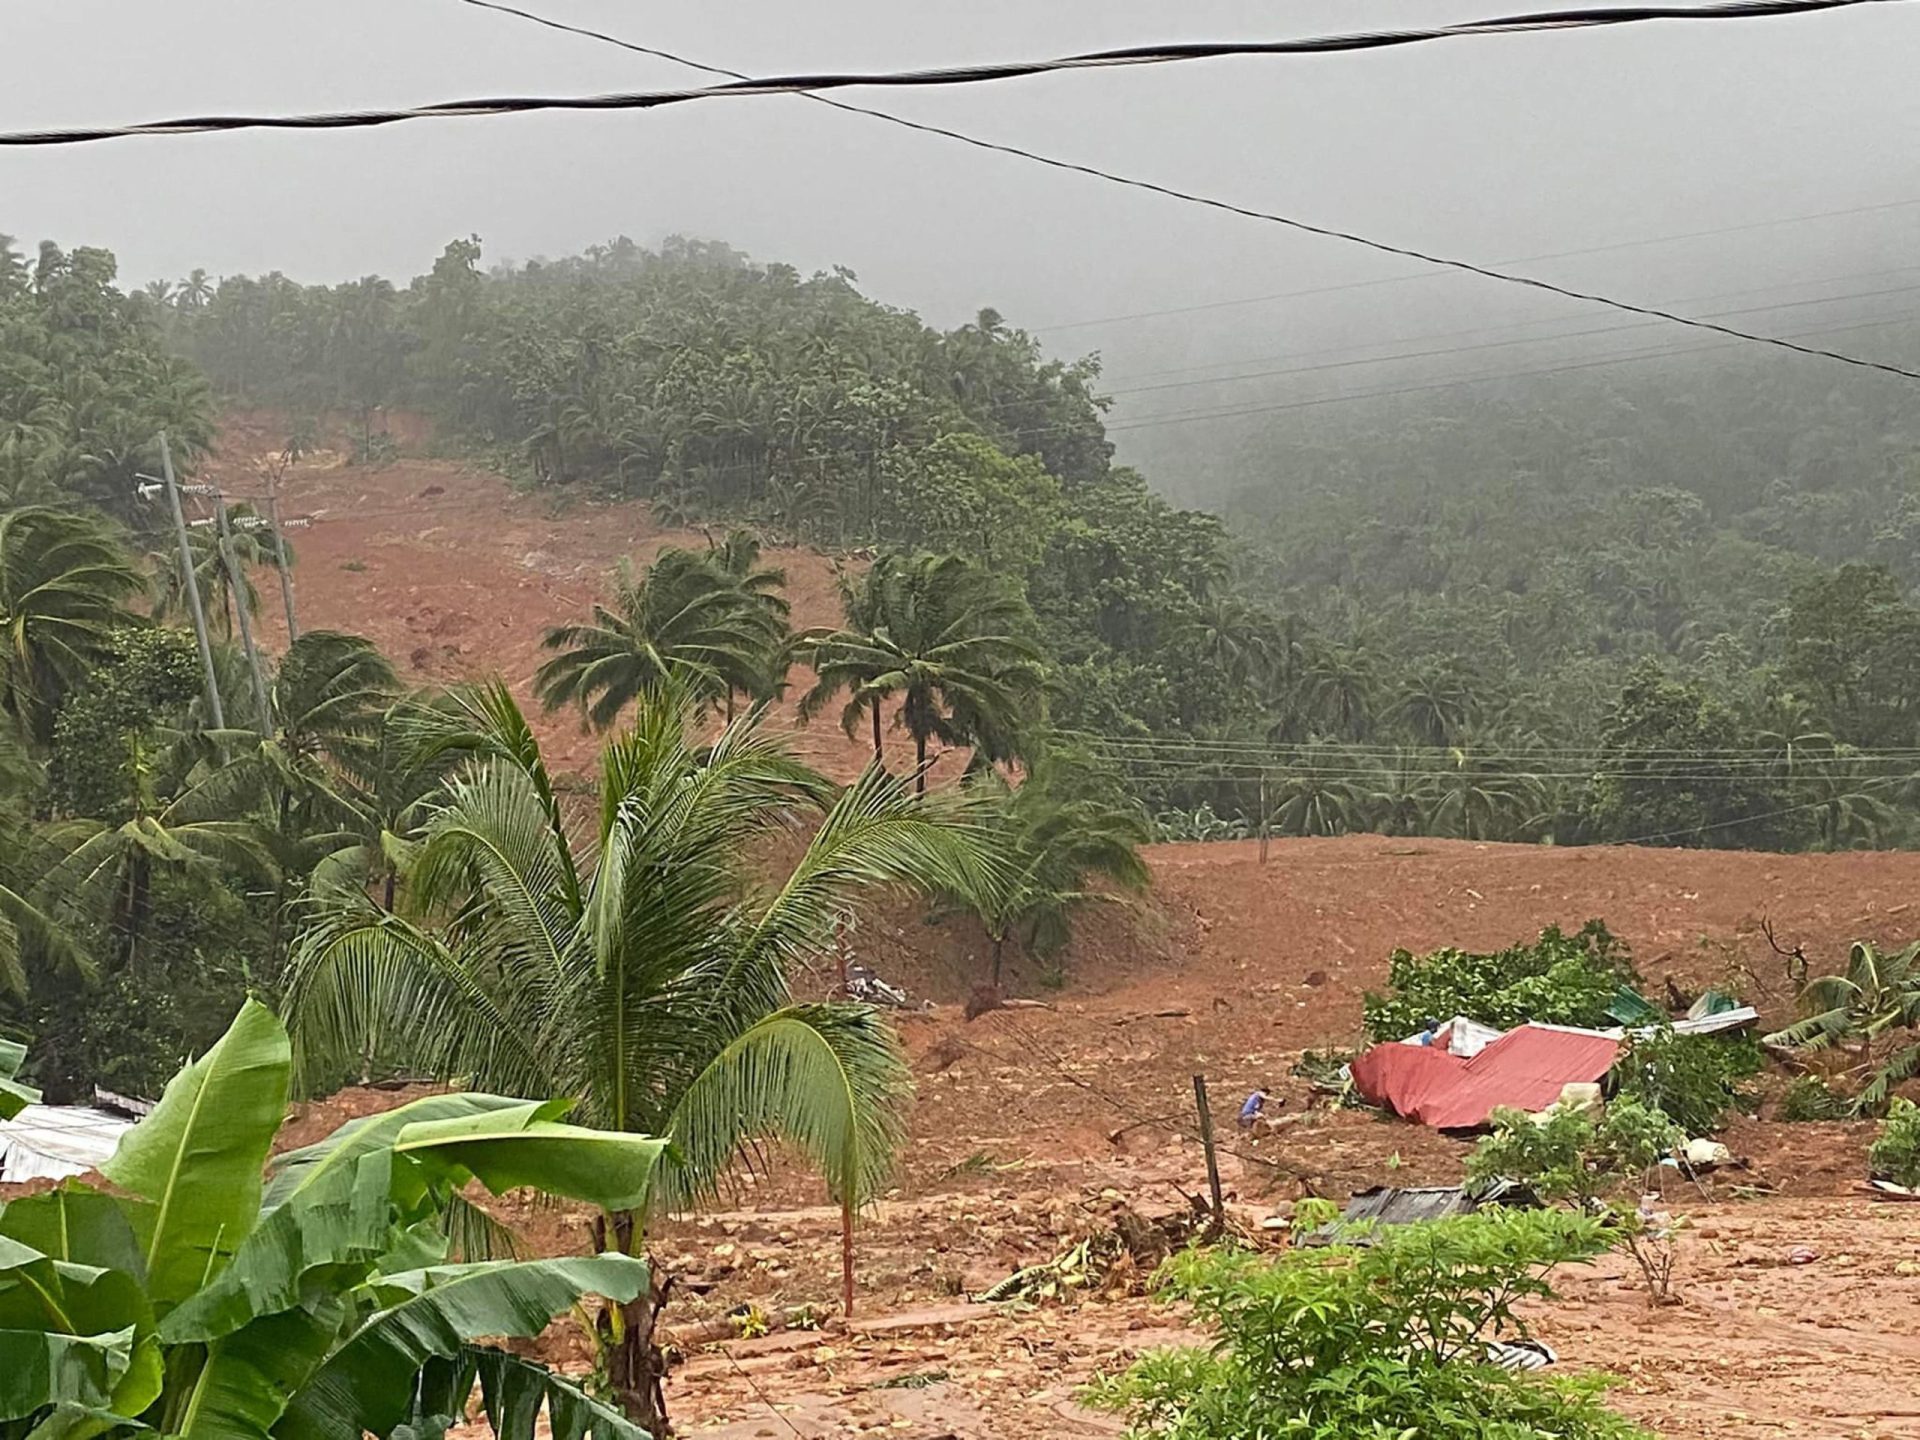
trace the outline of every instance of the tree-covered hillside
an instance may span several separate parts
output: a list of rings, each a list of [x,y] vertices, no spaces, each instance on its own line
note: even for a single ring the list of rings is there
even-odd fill
[[[1920,500],[1913,384],[1827,362],[1734,347],[1238,419],[1162,432],[1155,463],[1208,472],[1222,517],[1165,504],[1141,475],[1113,463],[1097,359],[1060,360],[991,311],[948,333],[863,295],[844,270],[808,276],[710,242],[673,241],[654,252],[622,240],[571,258],[487,270],[477,240],[460,241],[404,286],[375,276],[331,288],[266,277],[191,278],[152,297],[170,343],[232,399],[353,416],[365,460],[378,461],[383,407],[427,412],[446,443],[476,448],[538,486],[645,498],[666,521],[737,524],[839,553],[859,548],[961,554],[1023,588],[1048,671],[1047,727],[1102,755],[1178,834],[1379,830],[1519,839],[1798,846],[1906,843],[1920,808],[1910,674],[1920,663],[1920,611],[1910,601]],[[1920,354],[1920,327],[1885,324],[1871,337],[1873,354]]]

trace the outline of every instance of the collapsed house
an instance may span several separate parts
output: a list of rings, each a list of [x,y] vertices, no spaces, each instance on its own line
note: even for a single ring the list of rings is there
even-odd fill
[[[1598,1030],[1530,1023],[1502,1032],[1461,1016],[1436,1031],[1372,1047],[1352,1062],[1353,1085],[1366,1100],[1409,1120],[1440,1130],[1473,1130],[1486,1126],[1497,1109],[1538,1113],[1559,1101],[1569,1086],[1599,1084],[1613,1067],[1629,1034],[1652,1033],[1652,1026]],[[1753,1007],[1700,1005],[1687,1017],[1670,1023],[1675,1034],[1708,1035],[1751,1027],[1759,1018]]]
[[[10,1120],[0,1120],[0,1183],[12,1184],[45,1179],[62,1179],[94,1171],[112,1155],[122,1136],[153,1107],[150,1103],[95,1089],[93,1105],[29,1104]]]

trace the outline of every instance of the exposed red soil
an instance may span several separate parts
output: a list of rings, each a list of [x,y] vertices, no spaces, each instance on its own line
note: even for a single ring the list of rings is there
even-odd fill
[[[1101,907],[1083,918],[1058,992],[1015,962],[1014,989],[1053,1007],[994,1012],[969,1024],[957,1004],[980,976],[986,953],[976,927],[899,908],[869,916],[851,942],[856,955],[938,1005],[900,1020],[919,1083],[898,1186],[864,1223],[859,1253],[862,1329],[783,1334],[691,1355],[668,1389],[685,1432],[726,1437],[893,1433],[909,1439],[1112,1435],[1118,1426],[1072,1403],[1087,1377],[1183,1336],[1178,1318],[1133,1295],[1025,1310],[961,1305],[957,1295],[1059,1251],[1122,1196],[1137,1205],[1176,1205],[1205,1185],[1191,1120],[1191,1075],[1208,1074],[1228,1189],[1245,1204],[1276,1204],[1310,1191],[1338,1199],[1369,1184],[1457,1180],[1465,1144],[1366,1112],[1314,1109],[1307,1086],[1287,1073],[1303,1050],[1357,1042],[1362,992],[1383,982],[1392,948],[1489,947],[1598,916],[1629,942],[1652,990],[1730,983],[1777,1022],[1792,1005],[1785,965],[1760,932],[1763,918],[1822,967],[1840,965],[1853,938],[1904,942],[1919,921],[1920,854],[1806,856],[1635,849],[1561,849],[1365,837],[1276,843],[1265,866],[1253,844],[1152,847],[1153,895],[1137,905]],[[1676,1306],[1657,1310],[1618,1261],[1573,1273],[1537,1323],[1568,1367],[1601,1367],[1622,1377],[1617,1403],[1668,1436],[1920,1437],[1920,1207],[1878,1204],[1857,1193],[1872,1126],[1741,1120],[1723,1138],[1752,1167],[1667,1200],[1689,1217]],[[524,695],[544,627],[583,612],[617,558],[704,538],[654,530],[640,506],[577,505],[557,514],[472,466],[408,459],[373,472],[315,461],[288,478],[289,507],[329,511],[300,544],[302,622],[366,632],[425,682],[500,672]],[[669,1223],[656,1237],[660,1258],[690,1281],[668,1315],[681,1324],[750,1301],[770,1312],[803,1302],[830,1313],[838,1293],[837,1218],[813,1180],[784,1168],[743,1180],[731,1213]],[[798,624],[834,620],[831,560],[807,550],[782,550]],[[538,1249],[583,1245],[581,1215],[497,1201]],[[1257,1142],[1232,1129],[1233,1108],[1258,1083],[1304,1119]],[[397,1102],[394,1093],[352,1092],[304,1110],[287,1141],[314,1139],[343,1118]],[[797,736],[799,751],[832,774],[850,774],[865,753],[828,724]],[[563,765],[587,767],[595,744],[566,719],[543,722]],[[259,420],[230,431],[230,467],[274,438]],[[553,1360],[581,1362],[580,1340],[558,1327],[542,1345]],[[1796,1245],[1818,1252],[1811,1265],[1786,1263]]]
[[[541,640],[552,626],[587,618],[592,603],[610,597],[615,566],[625,558],[641,569],[666,546],[705,547],[706,531],[661,529],[642,502],[603,503],[585,497],[519,494],[499,475],[459,460],[407,457],[375,466],[351,465],[346,439],[331,435],[341,448],[321,448],[287,470],[281,485],[282,514],[318,516],[311,529],[288,531],[295,553],[296,610],[301,629],[338,629],[372,638],[406,676],[424,685],[503,677],[534,717],[550,762],[558,771],[591,771],[600,745],[572,712],[543,717],[532,695],[532,676],[547,657]],[[228,416],[217,453],[202,468],[231,495],[262,494],[261,463],[285,445],[286,422],[269,411]],[[770,547],[763,562],[783,569],[796,628],[840,623],[834,562],[816,549]],[[856,774],[872,752],[867,730],[851,740],[839,730],[837,705],[804,730],[796,726],[799,685],[774,707],[776,725],[795,730],[792,747],[800,757],[838,779]],[[285,626],[269,577],[263,577],[262,645],[274,652],[285,646]],[[890,765],[909,763],[912,740],[888,723],[882,735]],[[424,427],[414,417],[389,417],[398,440],[424,444]]]

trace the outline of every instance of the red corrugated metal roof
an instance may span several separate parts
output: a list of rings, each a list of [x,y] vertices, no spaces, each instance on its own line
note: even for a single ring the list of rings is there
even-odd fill
[[[1471,1058],[1463,1061],[1440,1048],[1391,1043],[1376,1046],[1356,1059],[1351,1072],[1362,1095],[1406,1118],[1439,1129],[1473,1129],[1486,1124],[1494,1109],[1510,1107],[1534,1113],[1555,1103],[1566,1084],[1598,1082],[1614,1064],[1620,1042],[1600,1033],[1529,1024],[1510,1031]]]

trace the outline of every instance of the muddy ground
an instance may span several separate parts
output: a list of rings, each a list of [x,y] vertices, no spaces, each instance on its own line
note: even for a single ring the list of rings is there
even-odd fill
[[[891,1435],[920,1440],[1106,1435],[1118,1426],[1074,1405],[1079,1384],[1152,1346],[1183,1339],[1179,1318],[1132,1294],[1027,1309],[968,1305],[962,1297],[1096,1229],[1116,1202],[1173,1209],[1204,1188],[1190,1077],[1204,1071],[1227,1144],[1225,1184],[1241,1206],[1273,1208],[1307,1193],[1339,1199],[1368,1184],[1454,1181],[1464,1145],[1366,1112],[1314,1110],[1308,1086],[1288,1073],[1303,1051],[1355,1043],[1363,990],[1381,982],[1393,947],[1493,946],[1598,915],[1629,941],[1654,990],[1729,983],[1776,1021],[1791,1007],[1786,968],[1760,926],[1836,968],[1855,937],[1902,943],[1920,926],[1920,855],[1800,856],[1626,849],[1562,849],[1354,837],[1277,843],[1263,866],[1253,845],[1156,846],[1152,898],[1087,916],[1057,990],[1015,961],[1015,991],[1048,1005],[964,1020],[958,1004],[980,978],[986,949],[972,926],[903,909],[868,915],[852,939],[854,953],[935,1006],[900,1020],[920,1085],[897,1186],[860,1229],[857,1324],[691,1348],[668,1399],[686,1433],[738,1437]],[[1535,1317],[1566,1365],[1619,1375],[1618,1404],[1668,1436],[1920,1436],[1920,1207],[1877,1203],[1858,1193],[1871,1126],[1784,1124],[1743,1120],[1724,1138],[1751,1167],[1668,1196],[1689,1219],[1675,1307],[1651,1308],[1637,1278],[1615,1261],[1564,1276],[1564,1297]],[[661,532],[639,504],[554,506],[460,461],[412,458],[374,470],[345,466],[336,450],[295,467],[285,482],[287,512],[323,511],[314,529],[296,534],[301,623],[367,633],[423,684],[501,673],[525,697],[545,627],[584,614],[622,555],[644,562],[665,543],[704,544],[698,532]],[[812,1181],[780,1168],[742,1181],[727,1214],[673,1223],[660,1232],[660,1257],[684,1281],[668,1319],[690,1327],[749,1302],[771,1315],[800,1304],[830,1314],[840,1289],[836,1217]],[[836,620],[833,561],[795,548],[769,557],[787,569],[797,625]],[[236,491],[285,428],[274,416],[237,416],[213,470]],[[1279,1135],[1250,1142],[1229,1124],[1240,1097],[1262,1084],[1303,1118]],[[501,1209],[540,1250],[582,1245],[580,1216],[505,1202]],[[830,774],[851,775],[866,753],[829,723],[795,733],[796,750]],[[596,744],[565,715],[540,722],[559,768],[587,768]],[[350,1112],[395,1101],[393,1093],[355,1093],[313,1108],[288,1137],[310,1139]],[[556,1330],[544,1350],[563,1364],[584,1359],[578,1339]]]

